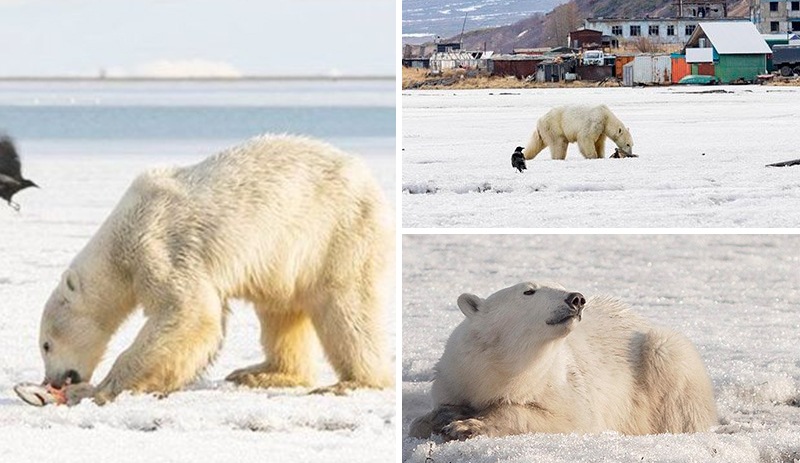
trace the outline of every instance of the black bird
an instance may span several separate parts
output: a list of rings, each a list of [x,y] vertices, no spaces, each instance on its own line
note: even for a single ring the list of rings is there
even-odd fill
[[[18,211],[20,209],[19,205],[11,200],[12,196],[22,189],[33,186],[39,188],[35,183],[21,176],[21,167],[19,157],[17,153],[12,139],[6,136],[0,136],[0,198],[5,199],[11,207]]]
[[[520,172],[527,169],[525,160],[524,156],[522,152],[523,148],[518,146],[512,155],[511,160],[512,167],[516,169]]]

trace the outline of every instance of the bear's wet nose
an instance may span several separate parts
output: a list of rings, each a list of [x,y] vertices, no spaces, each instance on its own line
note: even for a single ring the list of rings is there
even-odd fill
[[[570,307],[581,310],[586,302],[584,296],[580,293],[575,292],[567,294],[565,301]]]

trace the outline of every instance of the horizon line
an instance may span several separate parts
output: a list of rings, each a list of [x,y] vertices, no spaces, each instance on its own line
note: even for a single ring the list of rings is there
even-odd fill
[[[391,75],[344,75],[340,76],[320,75],[254,75],[232,76],[107,76],[54,76],[0,76],[0,82],[27,81],[38,81],[42,82],[53,81],[114,81],[118,82],[131,81],[395,81],[397,76]]]

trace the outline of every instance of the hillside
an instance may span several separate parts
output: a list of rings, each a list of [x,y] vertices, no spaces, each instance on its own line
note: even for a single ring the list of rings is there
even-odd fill
[[[508,25],[523,19],[535,13],[546,13],[567,0],[403,0],[402,5],[402,33],[405,41],[412,41],[416,37],[428,39],[432,36],[448,37],[459,34],[464,26],[469,30],[473,30]]]
[[[469,49],[485,49],[508,54],[515,48],[525,48],[564,45],[567,32],[581,26],[585,17],[642,17],[648,15],[652,17],[673,15],[672,0],[638,0],[621,2],[613,0],[575,0],[557,7],[547,14],[535,14],[509,25],[471,31],[464,34],[464,48]],[[748,11],[748,0],[735,0],[728,3],[729,16],[746,16]],[[452,40],[458,40],[457,34]]]

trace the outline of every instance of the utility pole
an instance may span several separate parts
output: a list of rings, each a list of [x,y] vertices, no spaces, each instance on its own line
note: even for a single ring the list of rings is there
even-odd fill
[[[463,49],[463,38],[466,22],[468,14],[468,12],[465,12],[465,15],[462,27],[460,38],[460,49],[464,50]]]

